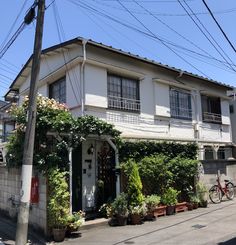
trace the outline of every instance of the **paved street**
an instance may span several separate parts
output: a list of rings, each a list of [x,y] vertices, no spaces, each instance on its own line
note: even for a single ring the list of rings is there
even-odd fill
[[[79,235],[72,238],[68,238],[62,243],[63,245],[70,244],[99,245],[140,244],[145,244],[152,245],[159,244],[163,245],[171,244],[211,245],[217,244],[226,245],[231,245],[236,244],[236,200],[232,201],[226,201],[219,204],[210,204],[208,208],[201,208],[194,211],[190,211],[171,216],[159,218],[155,221],[151,222],[146,222],[143,225],[119,227],[109,227],[108,225],[100,226],[90,229],[82,229]],[[0,222],[0,236],[5,244],[14,244],[14,242],[9,234],[7,236],[7,229],[5,229],[2,220]],[[36,236],[34,244],[43,244],[43,241],[36,243]],[[8,227],[9,224],[5,226]]]

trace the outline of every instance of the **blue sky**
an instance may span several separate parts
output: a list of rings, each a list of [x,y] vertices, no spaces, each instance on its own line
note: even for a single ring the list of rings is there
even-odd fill
[[[43,42],[43,48],[80,36],[118,48],[162,63],[228,84],[236,86],[236,54],[227,42],[209,14],[202,0],[77,0],[46,0],[47,9],[45,15],[45,20]],[[7,89],[31,54],[33,49],[35,22],[25,28],[5,54],[0,61],[0,99],[2,99]],[[32,5],[34,0],[10,0],[1,2],[0,29],[0,50],[2,50],[5,40],[13,35],[22,22],[28,8]],[[232,43],[236,47],[235,21],[236,17],[236,1],[232,0],[223,1],[205,0],[215,17]],[[202,30],[202,33],[193,21],[191,16]],[[191,13],[190,17],[187,12]]]

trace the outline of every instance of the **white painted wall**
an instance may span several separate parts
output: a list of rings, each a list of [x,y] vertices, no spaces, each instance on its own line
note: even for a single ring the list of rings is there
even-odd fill
[[[229,101],[223,98],[226,96],[226,88],[220,87],[208,82],[193,78],[189,76],[183,76],[177,79],[176,73],[126,57],[104,50],[89,46],[87,46],[87,59],[85,65],[85,113],[96,116],[102,119],[114,124],[116,128],[122,131],[122,136],[129,138],[145,138],[195,141],[204,142],[210,142],[227,143],[231,142],[231,128],[229,117]],[[140,91],[141,113],[132,113],[110,110],[107,109],[107,73],[111,72],[123,76],[129,76],[140,80]],[[80,63],[78,63],[67,71],[60,69],[64,61],[63,57],[59,54],[52,54],[42,60],[41,77],[45,77],[57,69],[57,73],[52,76],[47,82],[42,81],[38,91],[44,95],[48,95],[48,83],[53,82],[53,78],[58,79],[59,74],[66,74],[67,90],[67,103],[72,112],[76,116],[81,115],[80,101],[82,89],[81,82],[81,70]],[[192,104],[193,116],[192,121],[176,120],[170,118],[169,97],[169,86],[174,86],[186,89],[192,94]],[[205,123],[202,122],[201,98],[202,93],[214,96],[221,97],[222,125]],[[77,47],[70,53],[70,57],[74,58],[81,55],[81,48]],[[23,92],[27,88],[29,79],[26,79],[26,83],[19,89]],[[160,83],[158,79],[165,81]]]

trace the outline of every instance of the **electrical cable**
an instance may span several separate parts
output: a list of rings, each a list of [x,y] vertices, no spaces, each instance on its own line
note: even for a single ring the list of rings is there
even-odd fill
[[[218,22],[214,16],[212,12],[207,4],[204,0],[203,0],[202,1],[206,7],[210,14],[213,19],[217,25],[223,35],[231,47],[234,51],[236,54],[236,50],[234,46],[231,41],[230,41],[228,37]]]
[[[131,16],[137,20],[145,29],[159,40],[164,46],[170,50],[177,56],[184,61],[193,68],[199,72],[206,77],[209,78],[209,76],[208,76],[203,72],[180,55],[170,47],[164,42],[160,39],[147,27],[133,14],[132,14],[127,7],[123,4],[122,4],[120,0],[117,0],[117,2],[119,2],[121,6],[123,6]]]
[[[99,11],[98,12],[98,8],[94,9],[96,8],[91,7],[91,4],[89,7],[88,5],[84,6],[85,4],[82,5],[76,1],[71,0],[67,0],[80,7],[83,8],[91,12],[95,12],[96,14],[113,21],[130,29],[146,36],[149,38],[150,38],[155,41],[157,41],[156,37],[153,36],[148,33],[134,27],[127,24],[127,22],[122,22],[119,20],[114,18],[114,15],[112,16],[103,13]],[[207,56],[188,49],[184,47],[173,43],[167,40],[166,40],[159,38],[168,44],[181,49],[186,50],[193,53],[209,59],[213,59]],[[216,61],[222,64],[226,64],[224,62],[218,59],[214,58],[215,62]],[[225,67],[229,68],[228,66]]]
[[[225,61],[231,68],[232,70],[236,72],[236,71],[233,67],[228,61],[225,57],[226,56],[231,62],[235,67],[235,64],[215,40],[214,38],[205,27],[197,16],[196,17],[193,11],[188,4],[184,1],[184,2],[187,6],[194,16],[199,22],[204,29],[212,39],[215,43],[215,44],[211,41],[209,37],[205,34],[201,27],[200,27],[189,13],[188,11],[183,5],[180,0],[178,0],[178,1],[181,6],[192,20],[196,26],[197,26],[200,31],[206,38],[208,40],[218,53]],[[224,54],[224,55],[218,50],[220,49]],[[218,48],[216,46],[217,44]]]
[[[60,30],[64,33],[61,21],[60,22],[60,17],[58,11],[56,7],[56,4],[53,4],[54,16],[56,24],[56,25],[58,36],[60,43],[62,43],[62,39]],[[67,63],[64,50],[62,48],[62,53],[64,62],[67,72],[69,80],[69,82],[71,85],[73,94],[75,99],[79,106],[80,103],[78,97],[77,99],[77,94],[75,93],[75,89],[71,80],[71,78],[69,70],[67,66]],[[79,81],[79,79],[74,79],[75,83],[75,84],[81,99],[81,91],[80,87],[79,90],[76,81]],[[69,53],[70,52],[66,53],[69,54]],[[74,72],[73,75],[75,75]]]

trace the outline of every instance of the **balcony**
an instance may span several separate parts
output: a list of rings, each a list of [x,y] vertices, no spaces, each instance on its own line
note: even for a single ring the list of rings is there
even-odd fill
[[[138,100],[126,98],[114,96],[109,95],[108,98],[108,107],[113,109],[122,110],[130,111],[135,112],[140,112],[140,100]]]
[[[171,113],[171,117],[174,118],[188,120],[192,120],[192,110],[187,108],[179,107],[173,107],[175,108],[170,108],[171,110],[170,109]]]
[[[212,113],[208,112],[203,112],[203,122],[215,123],[219,124],[223,123],[222,122],[221,114]]]

